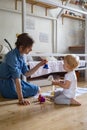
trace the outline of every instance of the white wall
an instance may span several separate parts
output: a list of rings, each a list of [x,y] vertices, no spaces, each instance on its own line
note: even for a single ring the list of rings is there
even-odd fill
[[[16,33],[22,32],[21,31],[21,18],[19,14],[14,13],[10,13],[2,11],[0,11],[0,18],[1,16],[0,21],[0,42],[2,43],[4,38],[6,38],[12,45],[14,48],[14,43],[16,39]]]
[[[33,47],[33,51],[38,51],[42,50],[42,52],[51,52],[53,51],[52,46],[52,37],[53,33],[52,26],[53,26],[52,24],[52,20],[47,19],[39,17],[37,17],[27,16],[26,24],[27,22],[26,26],[27,24],[26,28],[26,32],[28,32],[30,36],[32,36],[35,42],[34,46]]]
[[[34,38],[36,43],[35,42],[34,51],[51,52],[52,52],[54,44],[56,46],[54,50],[54,52],[64,53],[68,52],[68,46],[72,45],[76,45],[83,44],[85,40],[84,39],[84,29],[82,26],[82,22],[75,20],[73,20],[66,18],[65,17],[62,25],[62,18],[60,17],[59,16],[58,20],[55,20],[58,24],[53,26],[53,22],[54,20],[50,19],[51,18],[46,19],[46,17],[42,18],[34,17],[35,21],[35,30],[28,30]],[[13,0],[0,0],[0,42],[2,43],[4,38],[8,38],[7,39],[12,45],[14,48],[14,44],[16,40],[16,33],[21,33],[22,31],[22,27],[21,14],[19,13],[21,10],[21,4],[22,3],[18,2],[18,11],[15,12],[15,1]],[[37,6],[34,6],[34,14],[40,16],[45,16],[45,9]],[[41,32],[46,34],[47,31],[48,41],[47,43],[40,42],[38,37],[41,29]],[[60,10],[59,8],[57,9],[48,10],[48,17],[51,17],[56,19],[58,13]],[[28,3],[27,6],[27,13],[31,14],[31,7]],[[57,30],[57,41],[53,38],[55,37],[56,39],[56,32]],[[55,31],[53,27],[55,26],[57,26],[54,28],[58,29]],[[9,10],[7,11],[3,10],[5,9]],[[28,16],[28,18],[31,18],[29,15]],[[73,6],[75,5],[70,5]],[[37,49],[40,48],[39,50]],[[54,0],[56,1],[58,0]],[[55,32],[53,32],[54,30]],[[10,10],[12,11],[9,11]],[[33,33],[35,34],[32,34]]]
[[[73,20],[65,18],[63,20],[63,25],[60,19],[58,22],[58,32],[57,37],[58,35],[58,39],[57,44],[58,42],[57,48],[58,52],[62,53],[66,53],[66,50],[68,53],[68,48],[69,46],[80,45],[84,45],[85,41],[84,34],[84,28],[82,26],[82,22],[81,21]]]
[[[11,43],[12,47],[16,46],[14,44],[16,40],[16,33],[21,33],[21,28],[22,24],[21,19],[21,15],[18,13],[16,13],[13,9],[14,9],[14,1],[10,0],[1,0],[0,3],[0,43],[4,43],[7,44],[4,42],[4,38],[5,38]],[[7,11],[3,10],[6,9],[7,9]],[[15,12],[13,12],[12,13],[13,10]],[[12,10],[10,11],[8,10]]]

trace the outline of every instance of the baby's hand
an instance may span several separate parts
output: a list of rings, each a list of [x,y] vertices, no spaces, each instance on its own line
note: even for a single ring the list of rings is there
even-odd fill
[[[59,85],[59,80],[52,80],[52,85]]]
[[[64,80],[63,79],[59,79],[59,81],[60,83],[64,83]]]

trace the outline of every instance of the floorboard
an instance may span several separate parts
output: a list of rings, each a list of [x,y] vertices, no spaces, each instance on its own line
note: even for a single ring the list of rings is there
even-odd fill
[[[33,98],[29,99],[31,100],[31,105],[29,106],[20,106],[17,104],[17,100],[8,100],[1,98],[0,99],[0,130],[78,130],[87,130],[87,94],[85,94],[83,95],[78,97],[78,101],[81,102],[82,105],[80,106],[74,107],[76,106],[57,105],[55,105],[52,103],[48,101],[46,101],[45,106],[44,104],[41,108],[41,105],[37,103],[33,103]],[[78,85],[80,87],[85,87],[87,86],[87,82],[79,82]],[[50,89],[50,86],[46,87],[42,87],[42,92],[46,91]]]

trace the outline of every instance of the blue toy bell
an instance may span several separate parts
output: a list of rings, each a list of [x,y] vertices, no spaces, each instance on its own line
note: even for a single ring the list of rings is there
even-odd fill
[[[49,69],[48,64],[45,64],[43,68],[45,69]]]

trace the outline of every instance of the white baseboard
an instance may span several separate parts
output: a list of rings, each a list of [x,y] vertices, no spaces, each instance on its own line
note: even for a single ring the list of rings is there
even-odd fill
[[[43,80],[37,79],[39,80],[34,80],[30,81],[30,82],[39,86],[48,86],[52,84],[52,82],[50,81],[47,80],[49,79],[41,79]]]

